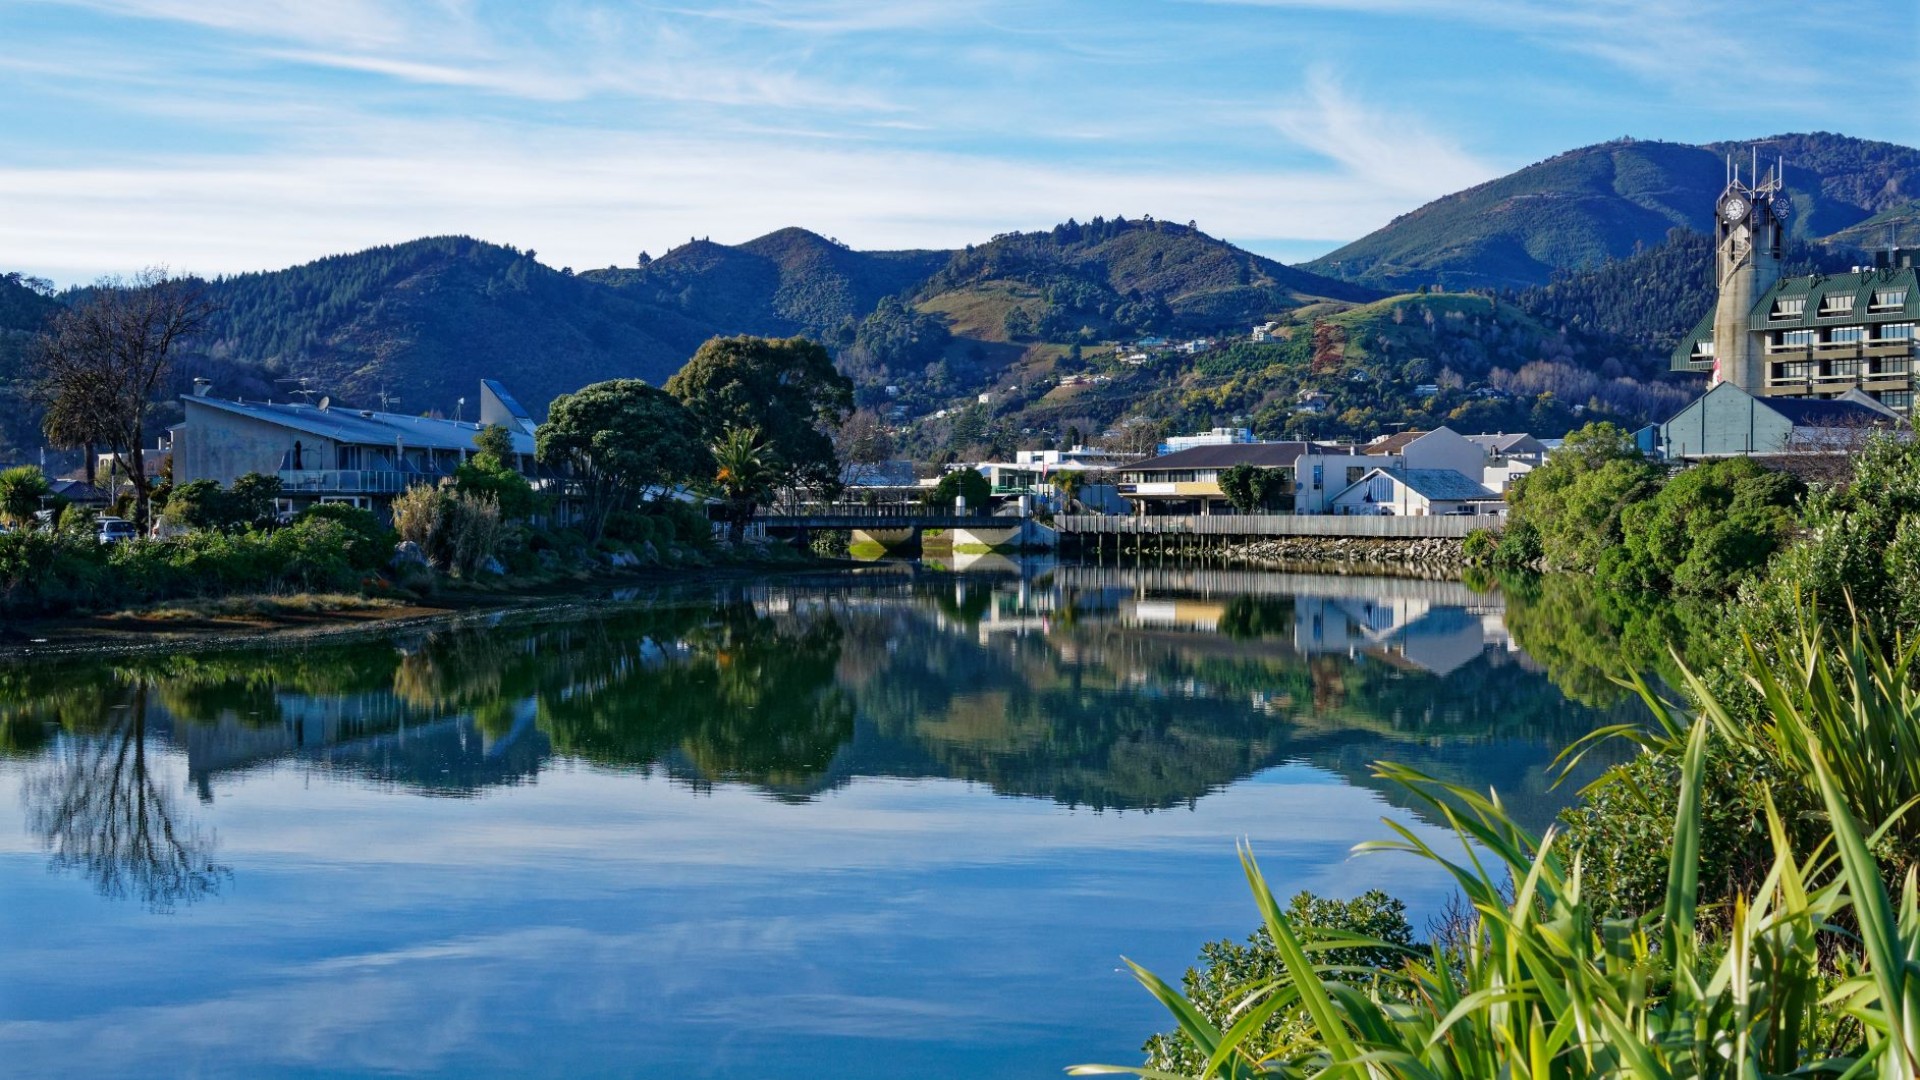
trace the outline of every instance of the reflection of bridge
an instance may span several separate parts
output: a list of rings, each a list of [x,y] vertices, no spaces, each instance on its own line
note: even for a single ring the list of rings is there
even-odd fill
[[[1498,593],[1478,593],[1458,581],[1245,570],[1138,567],[1128,567],[1124,578],[1116,578],[1114,570],[1085,566],[1060,565],[1051,572],[1054,582],[1077,589],[1104,589],[1120,583],[1154,593],[1175,592],[1228,596],[1319,597],[1380,602],[1411,600],[1475,610],[1503,610],[1505,601]]]
[[[955,545],[998,549],[1052,547],[1052,532],[1027,518],[972,509],[902,505],[829,504],[761,513],[753,520],[771,533],[794,535],[803,540],[813,530],[847,530],[855,543],[871,542],[890,548],[917,546],[927,529],[951,532]]]

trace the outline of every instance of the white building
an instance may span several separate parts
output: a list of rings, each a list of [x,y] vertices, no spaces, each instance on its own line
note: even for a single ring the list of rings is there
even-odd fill
[[[1501,497],[1463,474],[1448,469],[1393,471],[1375,468],[1332,500],[1333,511],[1338,514],[1414,516],[1469,515],[1500,515],[1506,505]]]

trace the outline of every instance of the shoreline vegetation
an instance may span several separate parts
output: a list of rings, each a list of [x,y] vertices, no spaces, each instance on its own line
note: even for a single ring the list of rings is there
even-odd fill
[[[1301,893],[1284,909],[1247,851],[1241,852],[1261,920],[1247,943],[1211,942],[1177,985],[1133,968],[1175,1023],[1145,1044],[1146,1066],[1083,1066],[1075,1072],[1171,1076],[1776,1076],[1826,1073],[1893,1078],[1920,1075],[1920,974],[1906,958],[1920,953],[1920,815],[1920,500],[1920,445],[1877,435],[1848,456],[1846,471],[1804,480],[1737,458],[1671,473],[1638,455],[1619,429],[1593,424],[1517,486],[1504,533],[1469,537],[1468,558],[1497,574],[1511,598],[1513,635],[1573,698],[1593,703],[1638,694],[1645,719],[1599,730],[1562,754],[1568,769],[1609,739],[1638,744],[1635,756],[1606,770],[1544,834],[1521,829],[1493,793],[1454,788],[1387,761],[1374,771],[1452,825],[1462,848],[1445,854],[1405,828],[1355,851],[1396,852],[1438,864],[1457,884],[1455,900],[1418,936],[1399,902],[1382,892],[1343,902]],[[1559,649],[1534,652],[1548,626],[1578,630]]]

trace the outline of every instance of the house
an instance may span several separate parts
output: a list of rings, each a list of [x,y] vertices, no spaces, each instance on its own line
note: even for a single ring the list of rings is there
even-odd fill
[[[1899,428],[1902,418],[1888,406],[1856,389],[1832,399],[1779,397],[1757,397],[1730,381],[1722,381],[1660,426],[1659,443],[1664,458],[1677,461],[1734,456],[1851,452],[1871,433]]]
[[[1270,321],[1261,325],[1253,327],[1250,334],[1252,342],[1266,342],[1280,338],[1280,324],[1275,321]]]
[[[1398,471],[1376,468],[1332,499],[1333,512],[1338,514],[1416,516],[1463,515],[1498,515],[1504,512],[1505,504],[1502,498],[1481,484],[1458,472],[1442,469],[1417,469]]]
[[[1487,455],[1486,463],[1489,467],[1511,460],[1537,466],[1544,463],[1548,450],[1546,444],[1527,433],[1500,433],[1463,436],[1469,441],[1481,446]]]
[[[1331,406],[1331,398],[1326,394],[1314,391],[1302,391],[1299,396],[1298,403],[1293,410],[1298,413],[1313,414],[1322,414]]]
[[[182,400],[186,417],[173,436],[173,475],[176,485],[209,479],[225,486],[247,473],[274,475],[282,481],[284,498],[294,509],[315,502],[344,502],[369,508],[383,508],[400,490],[447,477],[476,452],[475,435],[489,422],[506,428],[513,447],[511,466],[538,481],[532,419],[494,380],[482,380],[480,422],[456,421],[337,406],[323,398],[316,404],[227,400],[211,397],[203,385]]]
[[[1139,514],[1222,514],[1235,512],[1219,486],[1220,473],[1239,465],[1286,470],[1280,496],[1272,512],[1292,513],[1296,462],[1311,444],[1300,442],[1229,442],[1194,446],[1120,468],[1120,493]]]
[[[1246,428],[1215,427],[1204,433],[1170,437],[1160,444],[1159,453],[1169,454],[1200,446],[1240,444],[1251,444],[1255,442],[1252,431]]]
[[[1428,431],[1405,431],[1378,439],[1362,448],[1366,456],[1384,459],[1375,464],[1393,470],[1451,470],[1469,478],[1481,475],[1487,458],[1487,449],[1444,426]]]

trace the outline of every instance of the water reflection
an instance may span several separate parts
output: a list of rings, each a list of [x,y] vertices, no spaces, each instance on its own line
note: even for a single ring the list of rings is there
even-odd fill
[[[98,712],[83,708],[79,715],[95,717],[86,739],[74,740],[46,755],[23,788],[28,806],[27,828],[44,841],[55,869],[80,872],[106,897],[136,899],[160,911],[216,893],[229,871],[213,862],[214,841],[176,808],[173,795],[157,783],[148,758],[147,724],[153,690],[148,683],[96,686]],[[60,702],[61,707],[79,704],[73,698],[95,696],[83,688]]]
[[[1001,794],[1106,810],[1161,810],[1185,806],[1274,765],[1302,761],[1398,799],[1371,776],[1370,763],[1388,757],[1457,783],[1496,787],[1521,819],[1542,826],[1568,797],[1549,787],[1549,763],[1560,748],[1605,718],[1564,698],[1507,634],[1503,598],[1455,583],[1246,572],[1055,567],[1038,576],[955,576],[902,571],[813,587],[759,586],[536,623],[503,619],[391,639],[248,654],[156,658],[5,673],[0,747],[35,761],[28,821],[59,867],[85,872],[106,895],[136,895],[158,906],[189,900],[219,885],[211,846],[153,781],[147,757],[160,749],[183,756],[189,789],[212,801],[219,777],[290,763],[319,776],[456,798],[534,780],[557,756],[607,769],[659,774],[691,788],[745,784],[779,800],[804,801],[867,776],[960,778]]]

